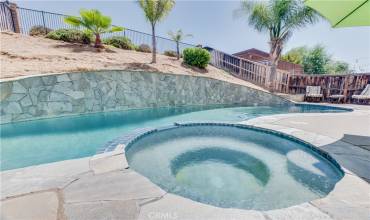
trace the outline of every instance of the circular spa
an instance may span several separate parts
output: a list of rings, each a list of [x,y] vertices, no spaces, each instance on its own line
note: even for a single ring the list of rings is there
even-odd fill
[[[208,124],[186,124],[153,130],[134,139],[126,146],[126,156],[131,168],[145,176],[166,191],[175,194],[200,202],[219,207],[261,210],[269,210],[287,207],[316,199],[327,195],[344,174],[336,162],[324,153],[317,150],[311,146],[293,138],[269,131],[241,125]]]

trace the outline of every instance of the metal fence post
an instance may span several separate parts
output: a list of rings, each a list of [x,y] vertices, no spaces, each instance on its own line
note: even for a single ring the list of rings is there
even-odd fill
[[[41,11],[43,24],[44,30],[46,34],[48,32],[46,27],[45,18],[45,12],[43,11]]]

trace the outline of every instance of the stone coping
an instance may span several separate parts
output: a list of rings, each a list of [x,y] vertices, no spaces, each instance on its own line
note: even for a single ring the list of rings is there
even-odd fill
[[[47,164],[0,172],[2,185],[1,192],[2,218],[17,219],[21,218],[28,219],[100,219],[104,218],[119,219],[127,217],[131,219],[253,219],[270,220],[293,219],[310,220],[314,219],[367,220],[369,215],[370,203],[368,196],[370,192],[370,185],[343,167],[345,172],[344,176],[326,197],[286,208],[267,211],[261,211],[219,208],[190,200],[170,193],[166,193],[143,176],[128,168],[124,153],[125,145],[119,144],[114,150],[90,157]],[[276,131],[298,138],[319,148],[329,143],[336,142],[334,138],[303,130],[274,124],[272,122],[291,115],[290,114],[261,117],[240,123]],[[362,114],[361,110],[342,114]],[[300,118],[314,113],[305,114],[299,113]],[[22,206],[22,212],[18,211]]]
[[[122,69],[116,68],[118,69],[103,69],[99,70],[79,71],[69,72],[69,71],[53,73],[36,74],[32,75],[22,76],[18,76],[10,78],[0,78],[0,83],[5,82],[15,81],[28,78],[44,77],[51,76],[56,76],[66,74],[72,74],[87,73],[92,72],[96,73],[113,72],[117,71],[118,72],[123,71],[141,73],[148,73],[161,74],[186,76],[193,77],[197,77],[213,79],[231,83],[231,84],[235,84],[244,86],[248,86],[246,85],[239,84],[234,82],[226,81],[222,79],[213,78],[209,76],[205,75],[193,75],[185,74],[169,73],[157,71],[150,71],[130,69]],[[269,93],[269,92],[261,87],[256,86],[252,88],[263,91],[267,93]]]
[[[255,131],[274,135],[282,138],[287,139],[300,144],[318,154],[327,160],[337,168],[338,168],[341,173],[344,174],[344,172],[342,168],[336,160],[327,152],[317,147],[310,143],[296,137],[292,135],[281,132],[280,131],[267,128],[259,127],[247,124],[237,123],[211,122],[189,122],[187,123],[174,123],[174,125],[165,126],[154,128],[149,128],[139,129],[134,131],[115,140],[104,146],[104,149],[99,150],[99,152],[107,152],[117,150],[111,146],[125,146],[124,151],[126,152],[134,143],[150,134],[160,132],[171,129],[175,129],[180,127],[203,126],[216,126],[233,127],[252,130]]]

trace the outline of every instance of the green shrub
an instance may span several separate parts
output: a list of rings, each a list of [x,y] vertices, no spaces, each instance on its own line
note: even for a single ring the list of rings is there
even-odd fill
[[[142,44],[135,49],[140,52],[151,53],[152,51],[150,46],[146,44]]]
[[[206,50],[201,48],[187,48],[183,50],[184,63],[185,63],[191,66],[193,66],[204,69],[208,64],[211,58],[211,57],[210,53]]]
[[[77,43],[90,44],[92,41],[92,34],[80,30],[72,29],[58,29],[47,34],[46,37],[47,38],[56,40],[60,40],[68,42]]]
[[[177,57],[177,52],[175,51],[167,50],[169,51],[164,51],[164,55],[171,57]],[[180,55],[181,57],[181,54]]]
[[[35,25],[37,26],[33,26],[30,28],[29,35],[32,36],[44,36],[48,34],[48,33],[52,31],[52,29],[39,25]]]
[[[105,44],[115,46],[113,47],[129,50],[134,50],[135,48],[135,46],[134,46],[129,38],[121,36],[114,36],[103,40],[104,45]]]

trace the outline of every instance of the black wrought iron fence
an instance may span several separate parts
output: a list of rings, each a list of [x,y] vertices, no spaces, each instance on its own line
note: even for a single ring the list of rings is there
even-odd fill
[[[43,26],[46,30],[51,29],[51,30],[65,28],[76,28],[69,25],[64,22],[64,18],[68,16],[61,14],[42,11],[30,9],[19,7],[17,7],[18,11],[18,16],[20,23],[20,29],[22,34],[29,34],[32,27],[39,26]]]
[[[14,25],[19,25],[19,32],[23,34],[29,35],[32,28],[36,26],[40,26],[45,28],[45,30],[54,30],[64,28],[73,29],[77,29],[77,28],[65,23],[63,19],[69,15],[62,14],[49,12],[31,9],[20,7],[16,7],[16,16],[19,24],[15,24],[12,21],[12,17],[8,2],[0,2],[0,25],[1,31],[15,31],[16,29]],[[126,28],[123,32],[108,33],[103,35],[102,38],[106,38],[114,36],[124,36],[130,39],[133,44],[137,45],[146,44],[151,46],[152,42],[152,36],[151,34]],[[175,50],[176,46],[176,42],[168,38],[156,36],[157,46],[157,50],[160,54],[167,50]],[[180,50],[189,47],[195,47],[195,45],[182,42],[180,42]]]

